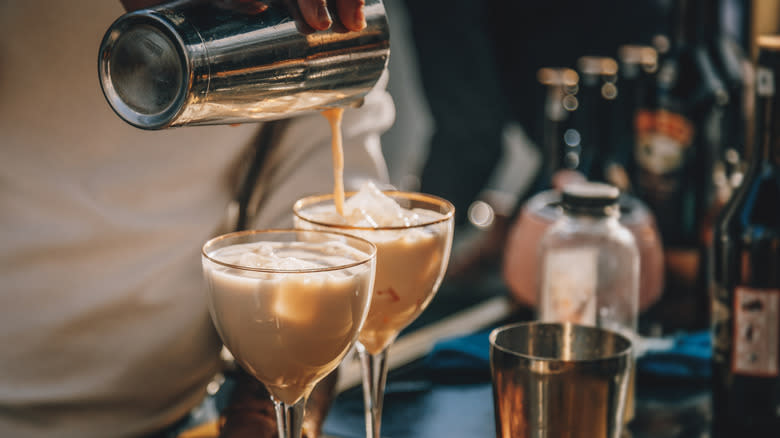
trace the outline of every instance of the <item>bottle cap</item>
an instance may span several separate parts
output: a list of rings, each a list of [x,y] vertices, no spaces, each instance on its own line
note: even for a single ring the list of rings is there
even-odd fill
[[[628,67],[635,66],[639,66],[651,74],[657,70],[658,62],[658,52],[654,47],[648,46],[627,44],[619,47],[618,50],[618,58],[623,65]]]
[[[578,69],[583,75],[605,76],[609,77],[617,74],[618,70],[618,64],[612,57],[592,56],[582,56],[577,60]]]
[[[588,182],[572,183],[564,187],[562,195],[562,206],[568,211],[572,211],[580,213],[600,215],[605,215],[616,209],[620,193],[617,188],[609,184]]]
[[[768,50],[773,51],[780,51],[780,35],[764,35],[757,37],[757,44],[760,49]]]
[[[544,67],[537,70],[537,78],[540,83],[547,86],[562,86],[571,87],[576,86],[579,80],[578,74],[575,70],[567,68]]]

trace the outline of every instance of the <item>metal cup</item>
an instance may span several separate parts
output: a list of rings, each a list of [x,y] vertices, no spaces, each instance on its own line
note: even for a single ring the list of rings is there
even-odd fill
[[[496,437],[504,438],[618,438],[622,432],[624,411],[632,362],[631,341],[620,334],[599,328],[566,323],[541,323],[536,322],[509,325],[497,328],[490,335],[490,357],[495,411]]]
[[[105,97],[118,116],[138,128],[155,129],[185,125],[228,124],[286,118],[299,113],[333,107],[357,105],[375,84],[386,67],[389,56],[389,29],[382,0],[366,0],[364,10],[367,26],[361,32],[340,32],[334,29],[310,33],[301,32],[287,9],[274,1],[256,2],[258,6],[254,11],[240,11],[219,6],[228,2],[175,2],[126,14],[118,18],[106,32],[99,51],[99,78]]]

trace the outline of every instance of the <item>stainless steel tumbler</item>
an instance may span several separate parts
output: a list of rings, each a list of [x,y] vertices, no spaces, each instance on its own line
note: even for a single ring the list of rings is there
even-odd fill
[[[547,323],[532,322],[501,326],[490,333],[490,355],[497,438],[619,438],[623,429],[624,412],[632,363],[631,341],[618,333],[599,328],[566,323]]]
[[[333,29],[310,33],[301,32],[285,7],[275,2],[257,2],[264,7],[251,12],[228,9],[215,2],[175,2],[126,14],[118,18],[106,32],[99,50],[99,78],[105,96],[114,111],[125,121],[139,128],[152,129],[190,125],[227,124],[286,118],[299,113],[334,107],[359,105],[385,69],[389,56],[389,29],[382,0],[366,0],[364,11],[367,27],[359,32],[339,32]]]

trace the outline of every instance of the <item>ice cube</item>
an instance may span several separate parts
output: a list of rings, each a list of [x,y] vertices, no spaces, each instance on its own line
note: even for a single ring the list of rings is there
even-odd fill
[[[257,255],[268,257],[274,257],[274,250],[271,244],[263,242],[258,242],[255,246],[254,251]]]
[[[238,263],[238,265],[245,267],[254,268],[267,268],[274,264],[274,257],[267,255],[259,254],[255,252],[246,252],[241,254]]]
[[[411,210],[404,210],[402,216],[403,221],[405,227],[415,226],[421,223],[421,219],[420,215],[416,212]]]
[[[294,257],[279,257],[274,259],[274,269],[287,270],[292,271],[296,270],[300,270],[317,269],[323,267],[320,264],[310,261]]]
[[[288,271],[308,269],[316,269],[322,267],[320,264],[298,257],[289,253],[289,250],[275,251],[274,246],[279,246],[268,242],[260,242],[251,244],[236,245],[220,250],[220,259],[228,263],[238,264],[243,267],[282,270]]]
[[[394,200],[383,193],[371,181],[362,186],[358,193],[348,199],[344,205],[344,212],[349,225],[378,227],[383,226],[403,226],[404,222],[405,210]]]
[[[306,216],[311,217],[313,220],[330,224],[348,224],[345,220],[336,210],[334,204],[330,204],[326,205],[321,205],[312,207],[306,210]]]

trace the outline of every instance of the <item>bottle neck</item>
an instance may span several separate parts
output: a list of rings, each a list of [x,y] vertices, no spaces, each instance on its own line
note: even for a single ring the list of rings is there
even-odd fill
[[[697,9],[699,14],[701,14],[701,24],[699,28],[699,38],[713,40],[721,33],[721,0],[695,0],[698,2]]]
[[[678,47],[688,45],[693,45],[702,44],[715,38],[720,32],[720,7],[719,0],[677,0],[674,12],[674,19],[673,24],[675,43]]]
[[[778,96],[780,92],[780,50],[761,50],[756,70],[756,108],[755,115],[756,133],[755,138],[758,145],[753,161],[754,165],[769,165],[780,168],[780,100]]]

